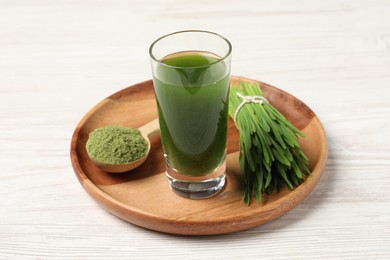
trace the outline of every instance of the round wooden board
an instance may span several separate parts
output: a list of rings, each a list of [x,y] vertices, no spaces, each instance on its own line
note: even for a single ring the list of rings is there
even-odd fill
[[[85,146],[89,133],[98,127],[102,127],[106,125],[122,125],[132,127],[139,127],[157,117],[157,111],[152,80],[140,83],[122,90],[105,99],[94,107],[81,121],[75,129],[71,144],[71,159],[74,170],[83,188],[104,208],[116,216],[131,223],[145,228],[168,233],[190,235],[207,235],[228,233],[248,229],[268,222],[284,214],[293,208],[306,198],[316,185],[324,170],[328,152],[326,136],[320,121],[310,108],[291,95],[277,88],[257,81],[239,77],[232,77],[232,84],[237,84],[241,81],[252,81],[260,84],[266,98],[297,127],[303,131],[306,137],[300,140],[303,151],[309,157],[312,174],[306,181],[293,191],[286,190],[263,197],[263,201],[260,205],[253,199],[251,205],[247,206],[241,199],[242,174],[238,164],[239,136],[232,119],[229,123],[229,135],[227,153],[227,186],[216,196],[202,200],[192,200],[180,197],[173,193],[168,186],[166,177],[164,172],[165,168],[161,143],[159,137],[152,141],[152,148],[149,156],[142,166],[130,172],[113,174],[103,172],[92,163],[87,154]]]

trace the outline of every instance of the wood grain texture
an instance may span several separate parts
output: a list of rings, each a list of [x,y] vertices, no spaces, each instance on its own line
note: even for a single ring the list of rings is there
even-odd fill
[[[2,168],[0,175],[0,259],[203,259],[390,259],[390,193],[388,187],[390,180],[390,104],[390,28],[390,1],[337,0],[323,1],[316,0],[236,1],[178,1],[104,0],[96,1],[0,0],[0,164]],[[191,28],[215,31],[229,38],[233,45],[232,74],[257,79],[279,87],[299,98],[315,111],[325,127],[329,143],[329,157],[325,173],[309,198],[278,220],[253,229],[233,234],[198,238],[167,235],[146,230],[118,219],[101,208],[83,190],[73,172],[69,157],[70,142],[74,129],[84,114],[99,101],[125,87],[151,78],[147,47],[153,40],[166,33]]]

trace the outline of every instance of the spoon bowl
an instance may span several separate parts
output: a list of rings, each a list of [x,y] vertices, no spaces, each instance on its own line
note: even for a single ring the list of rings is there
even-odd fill
[[[151,148],[151,144],[150,140],[156,137],[159,133],[159,126],[158,119],[156,119],[139,128],[142,135],[147,142],[147,150],[145,154],[140,158],[134,161],[128,163],[118,164],[110,164],[98,161],[97,159],[89,155],[91,160],[97,167],[106,172],[115,173],[121,173],[130,171],[140,166],[147,158],[149,154]]]

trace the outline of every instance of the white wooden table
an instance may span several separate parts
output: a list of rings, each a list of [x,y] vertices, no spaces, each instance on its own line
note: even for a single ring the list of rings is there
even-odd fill
[[[54,259],[58,258],[95,259],[107,258],[148,259],[390,259],[390,0],[277,1],[181,1],[177,0],[157,1],[98,1],[0,0],[0,166],[0,259]],[[234,46],[232,73],[266,82],[281,88],[299,98],[315,111],[324,124],[329,140],[329,159],[323,178],[308,199],[284,216],[272,222],[250,230],[227,235],[204,237],[183,237],[154,232],[127,223],[106,212],[81,187],[72,170],[69,154],[71,136],[78,122],[97,102],[125,87],[151,78],[148,47],[154,39],[164,34],[184,29],[203,29],[217,32],[229,38]]]

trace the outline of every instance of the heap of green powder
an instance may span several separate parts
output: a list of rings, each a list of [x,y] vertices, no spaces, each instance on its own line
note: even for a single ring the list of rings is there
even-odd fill
[[[146,154],[148,146],[147,142],[138,129],[131,128],[120,126],[113,126],[113,125],[95,129],[92,133],[90,133],[86,146],[89,156],[100,162],[110,164],[122,164],[131,162],[141,158]]]

